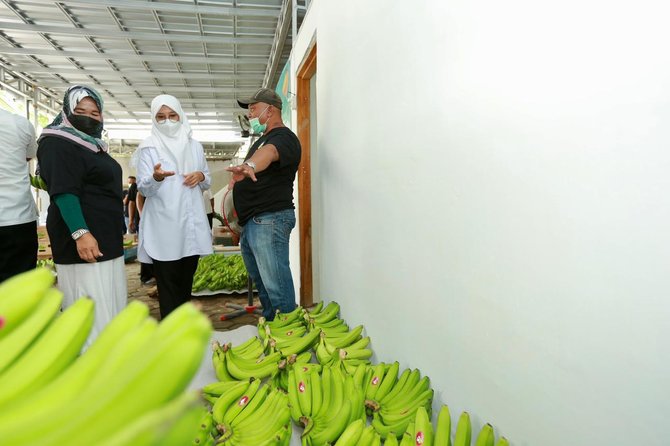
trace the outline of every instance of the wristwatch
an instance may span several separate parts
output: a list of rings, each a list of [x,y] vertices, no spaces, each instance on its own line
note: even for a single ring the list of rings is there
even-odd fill
[[[84,228],[74,231],[71,235],[73,240],[77,240],[87,233],[89,233],[89,230],[87,229],[82,229]]]
[[[243,164],[247,165],[252,168],[252,169],[255,173],[256,169],[256,164],[252,161],[248,160],[250,161],[245,161]]]

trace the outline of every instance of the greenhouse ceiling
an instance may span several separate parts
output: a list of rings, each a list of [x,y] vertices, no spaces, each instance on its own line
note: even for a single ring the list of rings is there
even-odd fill
[[[274,87],[290,53],[292,37],[291,28],[292,17],[296,18],[296,30],[305,12],[308,1],[272,0],[71,0],[56,1],[34,0],[0,0],[0,87],[37,103],[52,114],[59,109],[63,93],[69,85],[82,84],[93,86],[103,95],[105,102],[105,125],[111,138],[133,138],[149,129],[151,100],[158,94],[171,94],[179,98],[197,135],[210,135],[203,140],[240,140],[240,127],[236,117],[243,111],[236,105],[236,98],[247,96],[261,86]]]

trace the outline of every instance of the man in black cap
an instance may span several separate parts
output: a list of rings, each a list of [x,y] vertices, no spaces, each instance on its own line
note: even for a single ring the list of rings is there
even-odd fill
[[[293,185],[301,155],[301,147],[297,136],[283,124],[281,116],[282,100],[272,89],[261,88],[250,98],[238,101],[240,106],[247,109],[253,134],[263,134],[251,147],[242,165],[227,168],[232,174],[234,204],[242,229],[240,245],[245,265],[258,290],[264,317],[273,321],[276,311],[289,312],[296,307],[294,287],[289,262],[289,236],[296,222],[293,200]]]

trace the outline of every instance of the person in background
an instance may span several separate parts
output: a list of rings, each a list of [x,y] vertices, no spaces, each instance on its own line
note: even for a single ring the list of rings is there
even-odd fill
[[[211,230],[213,226],[214,208],[214,199],[209,189],[203,191],[203,201],[207,217],[209,224]]]
[[[263,134],[251,147],[242,165],[227,168],[232,174],[231,184],[234,188],[233,200],[242,230],[240,240],[241,251],[247,271],[256,285],[263,308],[263,316],[268,320],[273,320],[276,311],[289,312],[296,308],[295,293],[289,262],[289,236],[296,222],[293,200],[293,185],[301,156],[301,147],[297,136],[283,124],[281,116],[282,101],[272,89],[261,88],[250,98],[238,101],[240,106],[248,109],[248,115],[253,132]]]
[[[211,231],[208,226],[201,191],[210,188],[210,174],[202,145],[193,138],[189,122],[178,100],[171,95],[160,95],[153,99],[151,106],[152,126],[151,134],[138,147],[134,156],[138,180],[138,189],[146,199],[142,213],[138,251],[138,260],[145,263],[152,263],[157,284],[161,317],[165,317],[177,307],[190,299],[193,279],[198,263],[199,256],[212,254]]]
[[[137,191],[136,176],[128,176],[128,192],[127,199],[128,221],[128,234],[136,234],[138,229],[139,219],[139,214],[137,210]]]
[[[140,262],[140,280],[142,284],[147,286],[154,285],[156,282],[154,275],[153,269],[153,265],[149,263]],[[144,196],[138,192],[137,195],[137,208],[139,216],[141,222],[141,218],[145,200]],[[140,232],[138,226],[138,241],[142,235]]]
[[[127,289],[123,247],[122,168],[107,152],[107,146],[101,139],[103,127],[103,100],[93,88],[77,85],[66,90],[62,110],[51,123],[43,130],[39,140],[37,155],[41,176],[47,184],[50,198],[47,219],[47,229],[58,276],[58,287],[64,294],[63,307],[67,308],[84,295],[95,301],[95,322],[87,344],[92,342],[112,318],[124,308],[127,302]]]
[[[128,199],[127,201],[128,193],[128,189],[123,189],[122,193],[123,197],[123,204],[124,226],[124,234],[127,233],[128,229],[129,222],[128,213]]]
[[[20,273],[36,268],[38,243],[37,234],[37,210],[30,188],[29,170],[28,161],[35,157],[37,148],[34,128],[26,118],[0,109],[0,180],[0,282]]]

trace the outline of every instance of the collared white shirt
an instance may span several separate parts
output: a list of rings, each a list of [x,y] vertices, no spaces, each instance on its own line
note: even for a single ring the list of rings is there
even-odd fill
[[[26,118],[0,109],[0,226],[18,225],[35,221],[38,217],[36,206],[30,188],[28,159],[36,156],[37,145],[34,128]]]
[[[213,253],[211,232],[205,211],[202,196],[202,190],[209,189],[211,178],[202,146],[199,142],[191,139],[191,145],[197,165],[195,171],[201,171],[206,179],[193,188],[183,185],[184,173],[177,171],[174,160],[166,156],[162,156],[155,147],[145,147],[140,150],[137,169],[137,179],[138,189],[146,199],[141,216],[138,250],[138,259],[144,263],[153,263],[152,259],[167,261],[175,260],[194,255],[207,255]],[[160,162],[163,171],[176,171],[175,175],[166,178],[160,182],[155,181],[153,177],[154,166]]]

